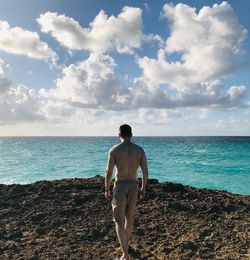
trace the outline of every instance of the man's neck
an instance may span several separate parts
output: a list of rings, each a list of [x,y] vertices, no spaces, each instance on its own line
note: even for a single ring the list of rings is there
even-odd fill
[[[126,137],[122,139],[122,143],[130,143],[131,142],[131,138],[126,138]]]

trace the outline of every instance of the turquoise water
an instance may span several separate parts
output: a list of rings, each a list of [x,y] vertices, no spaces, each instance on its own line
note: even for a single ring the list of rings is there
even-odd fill
[[[143,147],[148,157],[149,173],[149,178],[156,178],[162,181],[170,181],[177,182],[197,187],[203,187],[211,189],[218,189],[240,194],[250,194],[250,137],[137,137],[132,140]],[[48,180],[77,177],[82,178],[91,177],[97,175],[104,175],[108,151],[111,146],[119,142],[118,137],[2,137],[0,140],[0,183],[6,184],[19,183],[30,183],[40,180]]]

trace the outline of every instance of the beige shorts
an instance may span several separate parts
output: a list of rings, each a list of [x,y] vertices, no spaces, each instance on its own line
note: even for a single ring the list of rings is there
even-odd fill
[[[113,220],[118,223],[124,223],[125,217],[126,215],[126,218],[133,218],[135,210],[137,198],[138,190],[138,181],[136,180],[119,180],[114,183],[113,194],[112,204],[113,214]]]

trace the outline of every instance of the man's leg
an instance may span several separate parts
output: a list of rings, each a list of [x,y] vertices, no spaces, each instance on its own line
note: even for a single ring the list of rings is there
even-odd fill
[[[128,242],[128,244],[132,233],[133,228],[133,224],[134,218],[130,216],[126,216],[125,223],[125,229]]]
[[[128,257],[128,242],[127,235],[124,225],[124,221],[123,223],[117,222],[115,222],[117,236],[123,253],[123,257],[124,259],[128,259],[129,255]]]
[[[120,245],[123,255],[121,259],[125,259],[125,260],[129,259],[128,252],[128,243],[127,236],[125,228],[125,218],[126,198],[126,191],[122,185],[119,185],[119,187],[114,188],[113,193],[112,207],[113,209],[113,219],[115,222],[116,231],[117,235]]]
[[[132,232],[133,228],[134,216],[136,205],[138,190],[137,185],[131,187],[131,188],[128,200],[128,203],[125,212],[125,230],[126,230],[128,245]]]

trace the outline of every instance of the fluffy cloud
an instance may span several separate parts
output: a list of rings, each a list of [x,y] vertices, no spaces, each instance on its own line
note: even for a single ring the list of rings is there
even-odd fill
[[[138,64],[143,70],[143,75],[133,80],[128,86],[124,84],[123,77],[117,73],[115,60],[109,55],[102,53],[113,48],[120,52],[131,52],[135,48],[140,48],[142,40],[158,37],[152,35],[147,38],[141,31],[141,10],[137,8],[125,7],[117,17],[106,15],[102,10],[88,28],[83,28],[74,19],[54,13],[44,13],[38,20],[43,32],[51,33],[60,43],[71,49],[87,49],[91,51],[89,57],[82,61],[63,68],[61,76],[56,79],[54,88],[48,89],[41,89],[37,92],[22,85],[14,86],[5,76],[0,65],[0,122],[34,121],[45,120],[56,123],[78,118],[87,123],[92,123],[96,120],[115,124],[124,121],[145,124],[149,122],[153,124],[163,124],[175,119],[183,117],[180,108],[187,107],[199,107],[202,111],[200,117],[205,118],[208,113],[206,109],[229,108],[246,105],[244,101],[247,95],[247,89],[244,85],[225,87],[218,78],[234,70],[238,65],[235,58],[240,50],[241,44],[246,34],[246,30],[240,25],[231,8],[227,3],[202,8],[198,14],[195,9],[183,4],[174,5],[165,5],[163,15],[171,21],[171,34],[165,43],[165,47],[159,50],[157,59],[146,57],[138,59]],[[9,28],[8,24],[1,22],[0,28],[18,37],[9,46],[9,52],[18,53],[19,49],[25,50],[26,54],[41,59],[53,59],[54,55],[45,43],[41,45],[39,37],[36,33],[24,31],[20,28]],[[35,43],[22,48],[17,44],[26,38],[35,38]],[[171,54],[180,53],[180,60],[176,62],[170,62]],[[38,52],[39,47],[44,46],[44,52]],[[4,43],[1,37],[0,46]],[[21,37],[16,31],[22,32]],[[31,48],[35,52],[28,52]]]
[[[7,79],[4,77],[4,73],[3,68],[4,62],[1,58],[0,61],[0,94],[3,93],[5,93],[9,88],[11,84],[11,82]]]
[[[146,123],[161,125],[161,124],[165,124],[172,121],[173,119],[177,119],[182,117],[182,113],[180,110],[176,109],[150,109],[140,108],[138,114],[139,122],[143,124],[148,124]]]
[[[115,73],[114,68],[116,65],[113,59],[108,55],[104,55],[95,53],[91,53],[87,59],[77,64],[72,64],[62,70],[62,77],[57,79],[55,88],[48,91],[41,88],[40,93],[43,97],[55,99],[73,105],[71,106],[86,108],[95,108],[118,109],[128,103],[127,102],[128,89],[124,88]]]
[[[114,60],[111,56],[98,53],[91,53],[89,57],[81,62],[76,64],[72,64],[62,70],[62,77],[57,79],[55,88],[49,90],[41,89],[39,93],[44,98],[62,102],[75,108],[117,110],[128,110],[140,108],[166,108],[179,106],[175,96],[171,96],[167,91],[163,90],[156,85],[146,81],[146,78],[138,78],[133,81],[129,87],[126,87],[116,73],[116,64]]]
[[[181,106],[203,106],[224,107],[231,107],[239,105],[243,102],[243,99],[247,97],[247,90],[245,86],[233,86],[227,89],[222,85],[220,81],[217,80],[212,82],[207,83],[201,83],[194,86],[183,88],[177,93],[177,101],[183,105]]]
[[[241,45],[246,36],[247,32],[239,23],[231,7],[228,3],[224,2],[219,5],[216,4],[211,7],[203,7],[197,14],[195,8],[182,4],[175,5],[169,4],[164,5],[162,17],[163,16],[170,21],[170,36],[166,39],[165,48],[160,49],[156,59],[147,57],[139,58],[138,63],[143,70],[143,76],[135,85],[133,102],[142,104],[145,103],[152,107],[164,108],[187,107],[197,106],[202,107],[230,107],[242,105],[247,95],[247,90],[245,86],[234,86],[227,88],[218,79],[233,71],[241,65],[237,60],[237,55],[240,51]],[[171,55],[178,55],[180,61],[171,61]]]
[[[115,49],[120,53],[131,53],[134,48],[139,48],[144,37],[141,30],[142,20],[141,18],[142,12],[141,8],[124,7],[121,12],[117,17],[113,16],[108,17],[102,9],[91,23],[90,22],[89,28],[84,28],[74,19],[64,15],[60,15],[56,13],[48,12],[41,14],[37,21],[41,26],[41,30],[46,33],[50,33],[54,38],[64,46],[70,49],[104,52],[110,49]]]
[[[79,63],[70,65],[62,70],[62,77],[57,79],[55,88],[49,90],[41,89],[39,94],[47,99],[58,101],[72,107],[90,109],[123,110],[128,110],[142,108],[172,108],[196,106],[205,107],[232,107],[242,104],[247,92],[245,86],[233,86],[227,89],[219,80],[208,82],[194,84],[183,87],[174,91],[167,87],[163,88],[144,77],[134,79],[130,86],[126,87],[120,78],[116,75],[116,62],[108,55],[92,53],[87,59]]]
[[[134,82],[134,86],[131,92],[132,107],[139,107],[164,108],[191,107],[213,107],[217,108],[224,107],[232,107],[244,104],[244,100],[247,96],[247,88],[244,86],[233,86],[227,89],[219,80],[217,80],[210,82],[206,82],[189,85],[173,91],[169,88],[161,88],[157,85],[150,82],[145,78],[140,78]]]
[[[170,35],[167,39],[165,49],[160,49],[157,59],[145,57],[138,60],[139,66],[144,70],[144,75],[155,82],[162,83],[166,83],[173,87],[180,87],[192,83],[197,83],[206,81],[210,81],[234,71],[239,65],[236,58],[236,54],[240,51],[241,43],[245,39],[247,32],[240,24],[231,7],[228,3],[222,2],[220,5],[216,4],[211,7],[204,6],[197,14],[196,9],[184,4],[179,4],[175,6],[171,4],[164,5],[163,12],[163,16],[169,20],[170,24]],[[181,56],[180,61],[170,62],[170,56],[177,53]]]
[[[35,90],[31,89],[23,85],[19,85],[13,88],[11,81],[5,78],[2,68],[3,62],[4,61],[0,60],[0,124],[10,123],[14,123],[22,121],[24,122],[44,120],[45,118],[39,111],[40,104],[39,99]]]
[[[25,30],[20,27],[12,27],[5,21],[0,21],[0,50],[10,53],[15,54],[19,54],[27,56],[31,58],[39,59],[44,60],[52,60],[53,63],[55,63],[57,56],[53,50],[48,47],[47,43],[41,41],[39,36],[37,32],[33,32]]]

